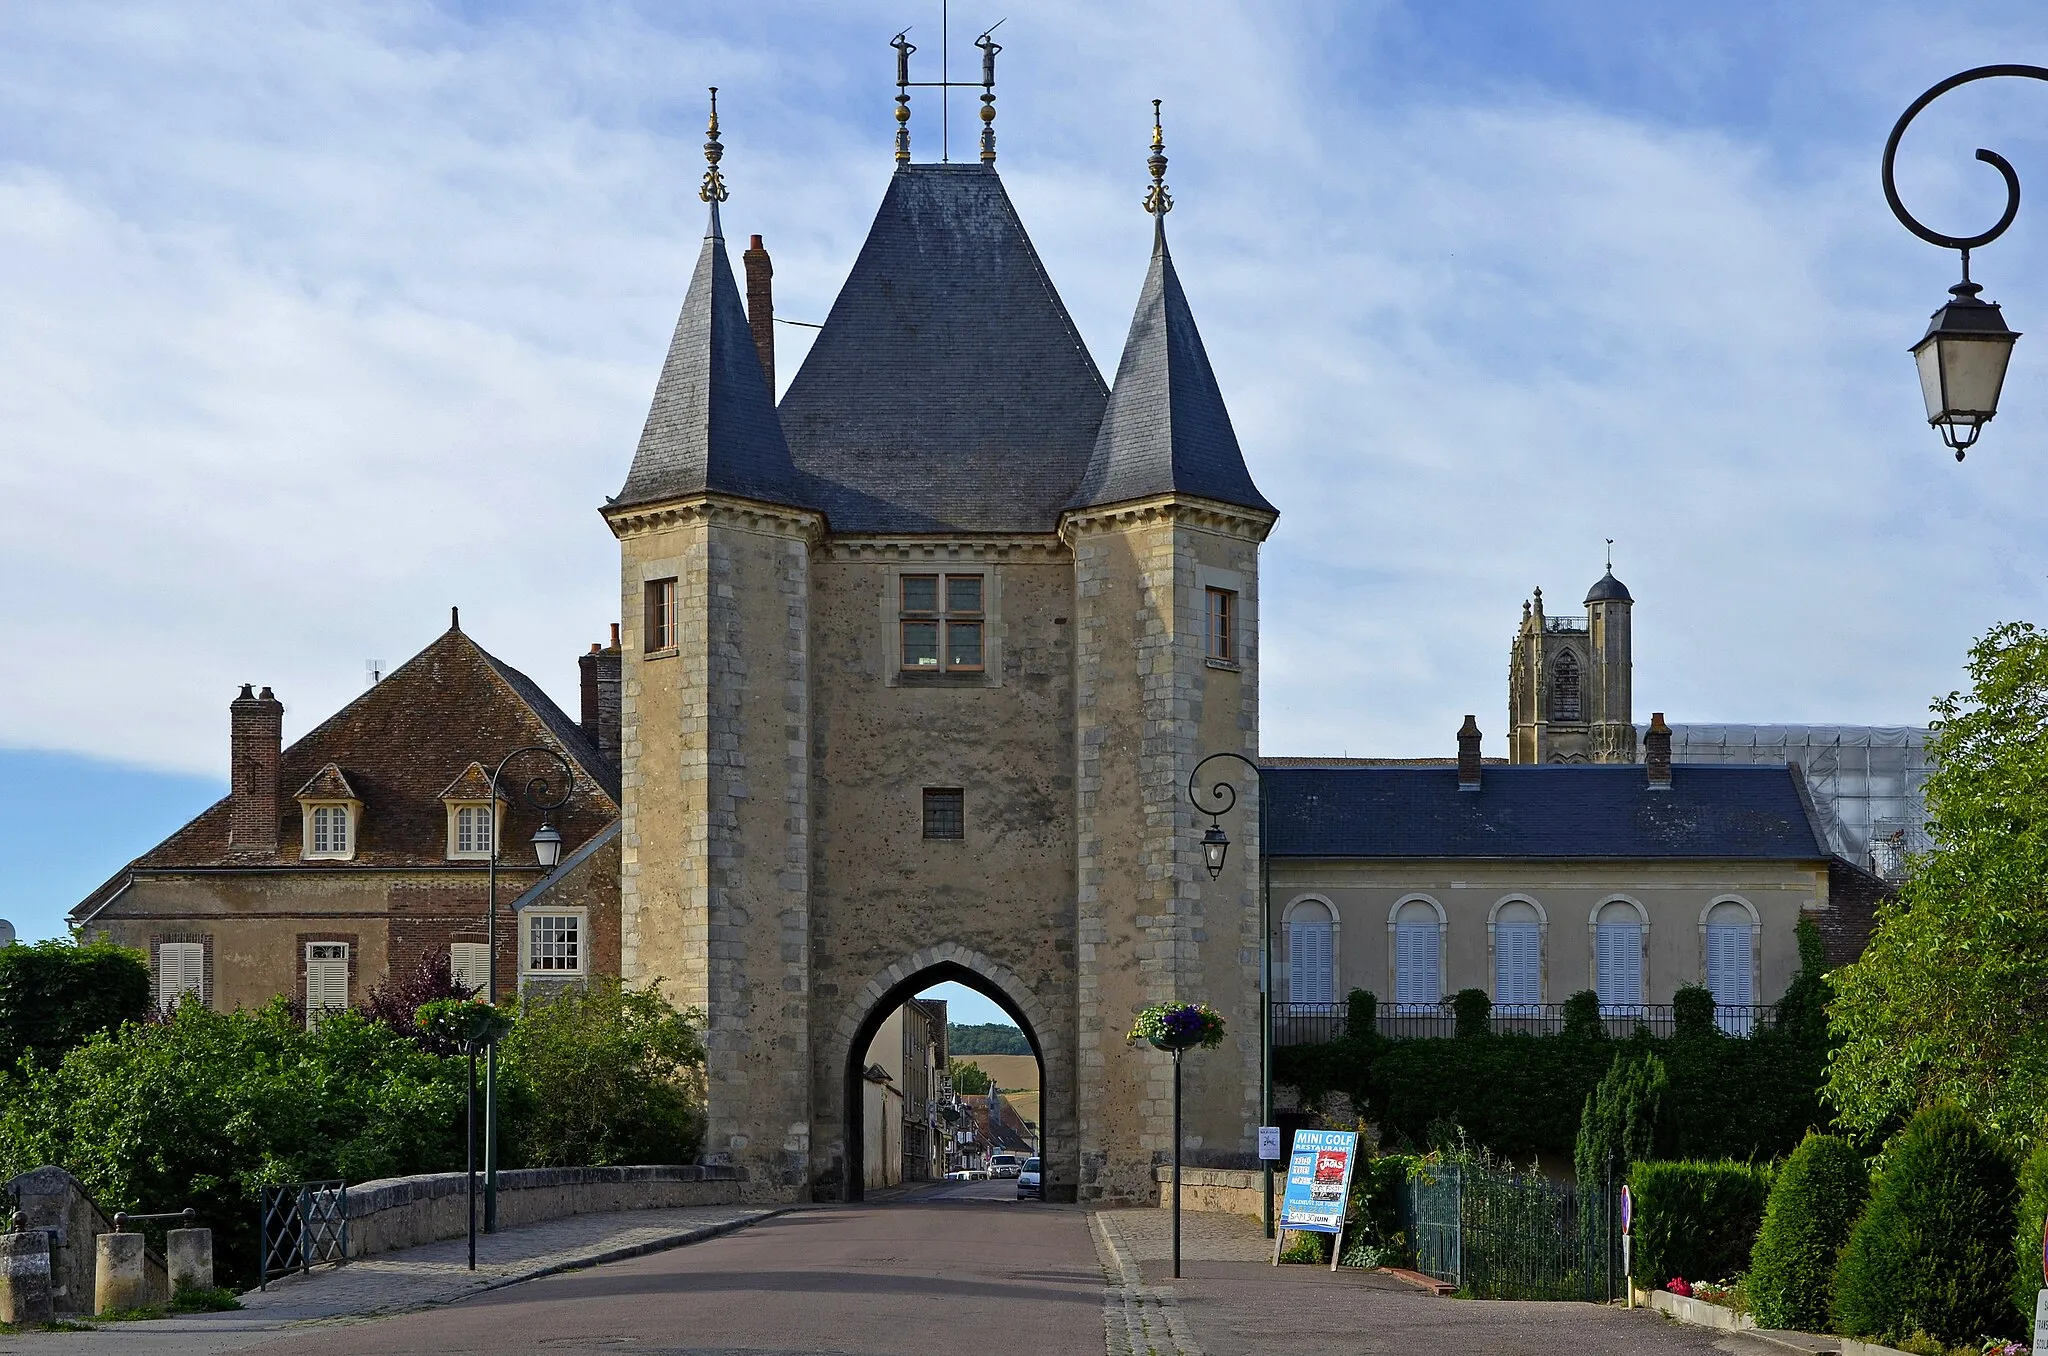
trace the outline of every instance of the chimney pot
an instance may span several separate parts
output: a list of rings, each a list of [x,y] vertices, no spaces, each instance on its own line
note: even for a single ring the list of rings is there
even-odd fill
[[[610,638],[609,649],[616,651],[621,648],[620,629],[620,623],[615,622],[610,625]]]
[[[280,845],[281,749],[283,707],[266,684],[258,695],[251,696],[251,685],[244,684],[240,695],[231,705],[231,770],[229,844],[231,852],[276,854]]]
[[[1643,740],[1647,778],[1647,789],[1653,792],[1668,791],[1672,788],[1672,731],[1665,721],[1664,712],[1655,712]]]
[[[770,256],[763,246],[762,237],[757,234],[750,236],[750,246],[743,254],[743,264],[746,280],[748,321],[771,398],[775,389],[775,371],[772,284],[773,268]]]
[[[1476,716],[1468,713],[1458,734],[1458,784],[1461,791],[1478,791],[1481,787],[1482,759],[1481,754],[1482,734],[1476,724]]]

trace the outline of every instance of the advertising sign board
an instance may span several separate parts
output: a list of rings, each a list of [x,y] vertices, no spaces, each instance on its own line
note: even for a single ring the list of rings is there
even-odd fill
[[[1258,1130],[1258,1155],[1261,1160],[1268,1162],[1277,1162],[1281,1157],[1281,1132],[1278,1126],[1260,1126]]]
[[[1274,1260],[1276,1265],[1288,1230],[1334,1234],[1330,1269],[1334,1270],[1341,1254],[1349,1188],[1356,1159],[1357,1133],[1342,1131],[1298,1130],[1294,1137],[1280,1219],[1275,1239]]]

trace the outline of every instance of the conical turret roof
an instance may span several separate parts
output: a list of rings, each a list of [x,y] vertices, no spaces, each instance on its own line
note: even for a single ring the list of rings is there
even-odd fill
[[[1069,507],[1092,507],[1176,493],[1267,512],[1277,512],[1252,482],[1209,360],[1168,249],[1162,219],[1155,217],[1155,239],[1151,262],[1086,475]]]
[[[724,246],[717,203],[713,201],[701,251],[627,480],[613,506],[628,506],[715,492],[795,507],[814,507],[792,462]]]

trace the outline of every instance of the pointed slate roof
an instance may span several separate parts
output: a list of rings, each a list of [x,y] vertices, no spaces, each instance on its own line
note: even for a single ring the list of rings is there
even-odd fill
[[[726,252],[717,204],[713,202],[701,251],[627,480],[612,506],[630,506],[711,492],[798,507],[810,507],[793,466]]]
[[[1161,218],[1155,217],[1155,249],[1086,475],[1068,507],[1092,507],[1177,493],[1267,512],[1277,512],[1252,482],[1202,341],[1168,250]]]
[[[992,166],[912,163],[897,168],[854,267],[779,408],[796,464],[810,480],[834,533],[1052,532],[1087,464],[1108,392]]]

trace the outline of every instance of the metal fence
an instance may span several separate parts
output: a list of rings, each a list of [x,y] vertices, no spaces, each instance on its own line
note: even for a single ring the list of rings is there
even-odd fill
[[[1273,1044],[1279,1046],[1332,1041],[1345,1035],[1346,1005],[1341,1003],[1279,1003],[1272,1006]],[[1441,1004],[1408,1006],[1384,1005],[1377,1009],[1374,1026],[1380,1035],[1395,1039],[1446,1038],[1456,1035],[1456,1020],[1448,1000]],[[1488,1017],[1488,1029],[1495,1033],[1558,1034],[1564,1029],[1565,1004],[1532,1004],[1494,1007]],[[1672,1005],[1632,1005],[1603,1008],[1600,1021],[1610,1036],[1627,1037],[1639,1030],[1664,1038],[1677,1032]],[[1773,1024],[1777,1014],[1775,1005],[1719,1005],[1714,1009],[1716,1026],[1726,1034],[1741,1037]]]
[[[1501,1299],[1610,1301],[1620,1296],[1622,1284],[1617,1193],[1610,1184],[1589,1187],[1501,1170],[1485,1163],[1432,1164],[1411,1176],[1404,1189],[1403,1211],[1415,1251],[1417,1269],[1476,1298]]]
[[[344,1181],[332,1180],[263,1187],[260,1193],[260,1251],[259,1288],[266,1288],[270,1276],[307,1271],[316,1264],[345,1262],[348,1253],[347,1188]]]

